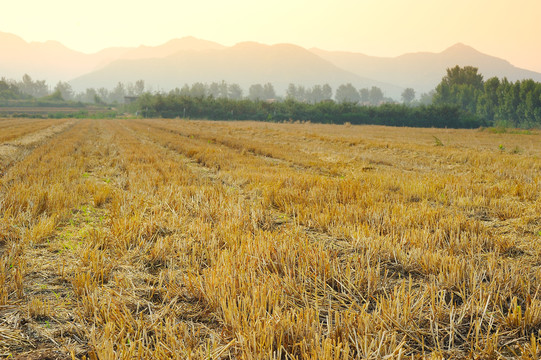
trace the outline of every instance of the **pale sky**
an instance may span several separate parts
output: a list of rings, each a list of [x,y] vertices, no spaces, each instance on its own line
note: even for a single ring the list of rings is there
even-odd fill
[[[426,51],[439,52],[458,42],[467,44],[482,52],[503,58],[517,66],[541,72],[541,0],[295,0],[276,0],[268,1],[246,0],[155,0],[151,1],[97,0],[84,2],[73,0],[4,0],[0,16],[0,31],[13,33],[28,41],[56,40],[73,49],[89,53],[113,46],[159,45],[173,38],[192,36],[228,45],[244,41],[255,41],[267,44],[292,43],[308,48],[317,47],[328,50],[346,50],[377,56],[396,56],[408,52]]]

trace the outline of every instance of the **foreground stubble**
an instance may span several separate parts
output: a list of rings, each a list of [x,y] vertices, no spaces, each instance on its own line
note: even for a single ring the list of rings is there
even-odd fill
[[[7,162],[1,181],[0,274],[0,356],[38,357],[45,353],[58,358],[275,358],[459,358],[538,358],[541,354],[540,247],[541,223],[539,135],[494,134],[487,130],[449,130],[238,122],[154,120],[84,120],[37,144],[29,151]],[[444,144],[435,147],[434,135]]]

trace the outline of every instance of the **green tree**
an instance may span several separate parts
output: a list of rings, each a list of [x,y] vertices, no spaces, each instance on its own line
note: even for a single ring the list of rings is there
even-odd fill
[[[90,103],[94,102],[94,99],[97,94],[96,90],[93,88],[87,88],[84,92],[78,93],[75,97],[76,100],[85,103]]]
[[[324,84],[322,87],[322,96],[323,100],[331,100],[333,95],[333,92],[331,86],[328,84]]]
[[[337,88],[335,98],[337,102],[342,103],[358,103],[360,100],[360,95],[359,93],[351,83],[347,83],[349,84],[343,84],[341,85]]]
[[[299,85],[297,88],[297,93],[296,100],[300,102],[307,102],[308,100],[308,93],[307,89],[303,86]]]
[[[208,94],[206,86],[202,83],[200,82],[195,82],[197,83],[192,84],[190,91],[190,96],[193,97],[197,98],[201,98],[201,99],[207,96]]]
[[[430,105],[433,103],[433,99],[435,94],[435,90],[432,90],[427,93],[422,93],[420,96],[418,103],[421,105]]]
[[[103,87],[102,87],[98,89],[97,90],[97,98],[101,100],[99,101],[105,102],[109,101],[109,94],[110,94],[109,90]]]
[[[222,80],[218,87],[219,92],[218,97],[227,99],[229,96],[229,88],[227,83],[223,80]]]
[[[55,90],[54,92],[46,96],[41,98],[41,99],[49,101],[58,102],[64,102],[65,100],[62,96],[62,94],[60,90]]]
[[[495,115],[495,120],[502,125],[508,126],[517,127],[520,121],[517,115],[517,111],[520,101],[520,84],[518,81],[515,83],[511,82],[504,78],[501,82],[500,88],[498,92],[499,98],[499,105]]]
[[[324,99],[323,94],[323,90],[321,85],[314,85],[311,90],[310,92],[309,99],[310,102],[315,104],[320,102]]]
[[[448,68],[446,74],[436,88],[436,92],[433,99],[435,104],[452,104],[457,105],[463,110],[475,114],[479,96],[483,93],[484,87],[483,76],[478,73],[478,68],[470,66],[460,67],[458,65],[452,68]]]
[[[248,98],[253,101],[262,100],[264,100],[264,93],[263,86],[260,84],[254,84],[250,86],[249,91]]]
[[[144,80],[141,79],[136,81],[134,87],[134,95],[136,96],[140,96],[144,93],[145,89],[145,84]]]
[[[499,102],[498,92],[500,87],[500,81],[497,77],[493,77],[484,82],[484,89],[483,93],[479,96],[477,106],[477,115],[483,119],[490,122],[494,120],[496,110],[498,106]]]
[[[41,80],[33,81],[29,74],[24,74],[21,82],[17,83],[17,86],[22,93],[29,95],[36,98],[47,96],[49,92],[49,89],[45,81],[46,80]]]
[[[370,90],[367,88],[363,88],[359,90],[360,98],[361,99],[360,101],[364,104],[369,103],[370,99]]]
[[[265,100],[272,99],[276,99],[276,95],[275,90],[272,84],[270,83],[265,83],[263,87],[263,97]]]
[[[415,90],[412,88],[406,88],[402,93],[401,95],[403,103],[407,105],[411,104],[415,98]]]
[[[291,83],[288,86],[287,90],[286,88],[286,99],[297,100],[297,94],[298,96],[296,84]]]
[[[181,96],[182,96],[186,97],[191,95],[190,86],[188,84],[184,84],[182,88],[180,89],[179,94]]]
[[[0,79],[0,99],[8,100],[12,100],[24,98],[24,96],[14,82],[8,80],[4,78]]]
[[[370,90],[369,96],[369,100],[372,105],[379,105],[384,99],[384,95],[382,91],[379,87],[373,86]]]
[[[212,82],[208,87],[208,96],[212,96],[214,98],[218,98],[220,95],[220,87],[218,83],[214,82]]]
[[[126,95],[126,89],[123,83],[122,82],[118,82],[114,89],[109,93],[109,101],[113,103],[122,103],[124,102],[124,98]]]
[[[242,89],[239,85],[234,83],[235,84],[230,84],[228,87],[228,98],[235,100],[239,100],[242,99],[243,94],[243,90]]]
[[[69,83],[59,81],[55,87],[53,92],[60,92],[61,96],[64,100],[69,100],[73,99],[74,95],[73,89]]]

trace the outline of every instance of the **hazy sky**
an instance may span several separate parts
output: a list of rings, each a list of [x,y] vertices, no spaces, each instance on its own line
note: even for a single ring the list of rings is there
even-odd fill
[[[507,59],[514,65],[541,72],[541,0],[295,0],[276,0],[268,1],[246,0],[155,0],[151,1],[103,0],[83,1],[65,0],[25,0],[9,1],[5,0],[0,13],[0,31],[17,34],[27,41],[56,40],[71,48],[85,52],[93,52],[111,46],[159,45],[173,38],[192,36],[229,45],[248,40],[271,44],[288,42],[307,47],[317,47],[329,50],[343,50],[361,52],[369,55],[394,56],[408,52],[423,51],[439,52],[459,41],[471,46],[482,52]]]

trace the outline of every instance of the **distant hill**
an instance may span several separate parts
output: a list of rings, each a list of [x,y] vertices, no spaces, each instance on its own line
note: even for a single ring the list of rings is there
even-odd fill
[[[541,82],[541,74],[536,72],[517,68],[505,60],[484,54],[464,44],[458,43],[439,53],[422,52],[405,54],[397,57],[388,58],[369,56],[360,53],[342,52],[334,52],[317,49],[311,49],[312,52],[342,68],[360,76],[368,76],[383,82],[391,82],[404,88],[409,87],[413,88],[418,92],[428,92],[438,84],[446,73],[446,69],[458,65],[462,66],[471,65],[479,68],[479,72],[483,74],[485,79],[494,76],[501,78],[505,77],[513,81],[530,78]]]
[[[42,43],[33,42],[29,43],[15,35],[0,32],[0,47],[1,51],[0,62],[0,76],[20,80],[23,74],[28,73],[34,78],[45,79],[51,83],[61,80],[69,79],[70,76],[74,76],[93,67],[92,60],[84,54],[71,50],[57,42],[49,41]]]
[[[118,59],[140,59],[165,57],[180,51],[197,50],[220,49],[222,45],[212,42],[191,37],[176,39],[155,47],[143,46],[135,48],[122,47],[108,48],[93,54],[87,54],[72,50],[57,42],[52,41],[42,42],[27,42],[16,35],[0,32],[0,76],[13,79],[20,80],[25,73],[29,74],[33,79],[46,80],[51,86],[60,81],[67,81],[107,65]]]
[[[118,60],[98,70],[86,74],[71,81],[72,87],[77,88],[104,86],[113,87],[118,81],[131,82],[141,79],[158,89],[169,89],[197,82],[218,82],[224,80],[230,83],[237,83],[247,91],[251,84],[271,82],[279,94],[283,94],[289,83],[300,84],[307,86],[329,83],[334,89],[341,84],[350,82],[357,87],[378,86],[391,95],[400,95],[401,87],[360,76],[344,70],[301,47],[289,44],[265,45],[253,42],[244,42],[231,47],[226,47],[197,51],[180,51],[173,55],[162,58],[131,60]]]
[[[413,87],[418,94],[432,90],[439,83],[449,67],[470,65],[478,67],[486,79],[492,76],[506,77],[512,81],[529,78],[541,82],[541,74],[515,67],[505,60],[484,54],[464,44],[457,44],[439,53],[422,52],[406,54],[392,58],[370,56],[358,53],[307,49],[291,44],[265,45],[253,42],[245,42],[229,47],[210,41],[189,37],[174,39],[158,46],[120,47],[108,48],[93,54],[87,54],[72,50],[57,42],[27,42],[16,35],[0,32],[0,76],[18,80],[27,72],[35,80],[46,80],[51,87],[59,81],[69,81],[77,92],[90,87],[101,87],[112,88],[119,82],[133,82],[142,79],[155,90],[167,91],[173,88],[196,82],[219,82],[223,80],[241,85],[247,94],[250,84],[272,82],[279,95],[284,93],[289,83],[310,87],[316,84],[330,84],[335,91],[340,84],[351,83],[358,88],[377,86],[388,96],[398,99],[404,88]]]
[[[173,39],[162,45],[156,46],[141,46],[130,50],[121,55],[120,59],[137,59],[160,58],[166,57],[182,51],[202,51],[223,49],[224,46],[214,42],[199,39],[192,37],[186,37],[179,39]]]

